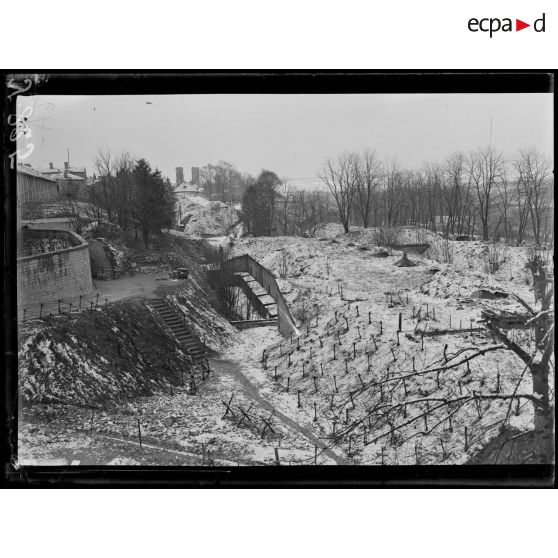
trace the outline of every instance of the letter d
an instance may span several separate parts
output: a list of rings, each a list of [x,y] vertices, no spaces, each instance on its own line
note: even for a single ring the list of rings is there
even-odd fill
[[[545,32],[545,13],[543,13],[541,18],[535,20],[533,27],[536,32]],[[538,26],[539,22],[542,22],[542,26],[540,29]]]

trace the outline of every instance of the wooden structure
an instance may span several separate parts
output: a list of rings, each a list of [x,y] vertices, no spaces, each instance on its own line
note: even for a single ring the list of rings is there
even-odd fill
[[[245,254],[228,260],[223,263],[223,267],[226,272],[225,276],[231,279],[233,285],[243,287],[247,285],[252,281],[259,284],[265,291],[272,300],[277,309],[277,315],[275,316],[266,311],[266,306],[272,303],[265,303],[255,300],[261,298],[257,293],[255,297],[249,296],[250,302],[262,312],[259,314],[264,316],[268,319],[274,319],[276,316],[279,331],[283,337],[298,336],[298,331],[295,322],[286,303],[273,274],[267,269],[249,255]],[[245,284],[241,285],[240,281]],[[253,290],[253,286],[249,287]]]
[[[499,311],[489,309],[481,312],[482,321],[486,322],[490,322],[500,329],[506,330],[513,329],[526,329],[530,327],[527,323],[531,316],[525,313],[516,313],[503,310]]]

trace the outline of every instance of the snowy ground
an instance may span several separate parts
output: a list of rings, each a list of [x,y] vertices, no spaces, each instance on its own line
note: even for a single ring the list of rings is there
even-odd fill
[[[148,397],[138,398],[135,402],[99,411],[60,405],[36,406],[23,412],[20,418],[19,465],[70,463],[75,460],[83,464],[106,464],[115,461],[124,464],[153,464],[160,458],[166,463],[199,464],[210,459],[214,465],[274,464],[276,448],[282,464],[314,464],[334,463],[335,455],[321,449],[316,453],[315,446],[323,445],[311,428],[307,429],[297,422],[308,423],[308,413],[297,411],[296,400],[281,391],[258,362],[259,346],[279,341],[281,337],[273,327],[242,331],[219,360],[210,360],[210,377],[198,386],[197,393],[191,396],[185,388],[178,388]],[[139,417],[144,448],[139,448],[138,419]],[[224,417],[226,408],[223,402],[230,403],[231,413]],[[269,426],[261,437],[265,424],[267,419]],[[243,418],[241,408],[249,415]]]
[[[246,238],[235,242],[234,255],[248,253],[274,272],[296,319],[306,325],[295,349],[285,342],[280,347],[268,348],[267,374],[271,376],[277,366],[278,383],[284,390],[289,382],[289,396],[294,405],[300,390],[303,410],[296,409],[299,419],[324,439],[330,436],[329,446],[346,459],[366,464],[463,463],[497,434],[508,412],[509,401],[496,399],[462,405],[443,406],[424,421],[418,418],[435,404],[431,401],[465,397],[469,394],[489,395],[511,393],[519,381],[518,393],[531,393],[529,373],[522,377],[523,365],[510,351],[491,351],[442,375],[431,373],[420,375],[413,372],[436,367],[447,358],[451,363],[498,344],[486,333],[455,332],[447,335],[425,336],[422,350],[421,334],[425,327],[429,331],[478,327],[482,309],[493,308],[512,310],[521,308],[511,299],[486,300],[472,296],[478,290],[516,292],[530,304],[534,302],[528,274],[524,267],[529,251],[524,248],[502,248],[501,268],[491,275],[483,267],[490,247],[483,243],[450,242],[451,262],[445,263],[410,253],[416,267],[400,268],[393,265],[402,253],[394,251],[386,258],[373,257],[377,249],[367,230],[317,239],[285,238]],[[390,422],[369,420],[371,412],[385,397],[386,405],[399,409],[392,420],[398,424],[409,421],[409,427],[392,433]],[[511,410],[508,424],[521,430],[532,427],[532,410],[529,402],[522,400],[520,406]],[[528,334],[514,332],[516,339],[528,344]],[[402,319],[402,331],[397,338],[399,313]],[[311,418],[316,404],[318,420]],[[411,236],[403,242],[422,241]]]
[[[532,305],[533,294],[525,264],[529,252],[526,248],[495,247],[479,242],[445,242],[437,236],[414,229],[401,232],[399,243],[431,242],[426,255],[408,254],[417,266],[402,268],[393,265],[402,252],[387,248],[388,256],[379,258],[376,231],[357,229],[345,235],[333,224],[321,230],[319,239],[287,237],[235,239],[232,256],[247,253],[273,272],[302,333],[299,339],[282,339],[274,328],[260,328],[234,333],[226,323],[222,328],[227,335],[208,336],[208,343],[220,354],[210,361],[211,373],[194,395],[180,387],[91,415],[91,410],[47,405],[43,414],[24,413],[21,425],[20,463],[94,460],[99,463],[145,464],[166,463],[231,465],[274,464],[276,449],[282,464],[411,464],[464,463],[496,436],[508,413],[508,424],[522,431],[532,427],[532,405],[525,400],[511,408],[507,400],[468,401],[434,409],[425,421],[421,415],[442,400],[463,398],[471,394],[510,394],[517,385],[519,393],[531,393],[530,379],[519,360],[510,351],[491,351],[497,344],[487,333],[459,331],[476,326],[484,308],[515,309],[519,307],[511,298],[486,300],[473,295],[480,290],[516,293]],[[200,335],[212,320],[207,308],[193,326]],[[442,374],[422,372],[446,363],[463,362]],[[388,418],[378,419],[371,411],[386,406],[396,410]],[[190,313],[199,293],[178,301]],[[487,353],[465,364],[464,358],[486,348]],[[487,266],[496,258],[500,266],[494,273],[487,273]],[[138,448],[138,417],[145,448]],[[453,329],[450,334],[430,336],[431,331]],[[230,242],[228,237],[213,238],[213,245]],[[529,344],[529,339],[517,331],[517,340]],[[392,425],[408,423],[406,427],[394,430]],[[396,334],[401,316],[401,333]]]

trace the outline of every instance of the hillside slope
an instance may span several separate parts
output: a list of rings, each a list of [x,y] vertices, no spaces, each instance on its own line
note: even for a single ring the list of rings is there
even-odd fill
[[[177,384],[182,383],[182,374],[199,376],[199,372],[171,335],[159,326],[156,320],[141,302],[125,302],[68,315],[64,314],[46,320],[23,324],[20,330],[19,369],[19,387],[23,401],[33,403],[64,403],[86,406],[105,406],[114,401],[141,395],[148,395],[170,383]]]

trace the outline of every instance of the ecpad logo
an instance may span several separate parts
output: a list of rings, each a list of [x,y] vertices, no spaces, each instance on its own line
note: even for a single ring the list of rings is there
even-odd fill
[[[513,32],[512,18],[484,18],[480,19],[472,18],[468,22],[468,29],[472,32],[488,32],[491,39],[493,34],[499,31],[506,32]],[[543,13],[541,17],[533,22],[533,28],[535,32],[545,32],[545,13]],[[520,31],[528,27],[532,25],[519,19],[515,19],[515,32]]]

